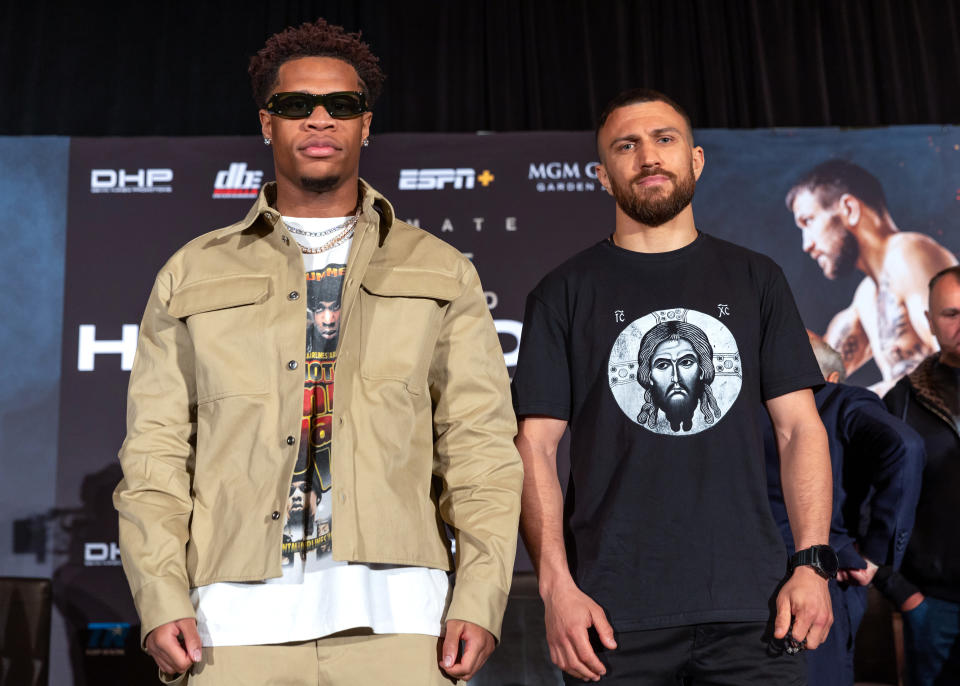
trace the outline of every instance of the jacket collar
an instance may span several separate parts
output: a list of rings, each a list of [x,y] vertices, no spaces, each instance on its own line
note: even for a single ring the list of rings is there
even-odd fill
[[[926,358],[908,375],[910,383],[913,388],[919,402],[944,421],[956,432],[957,428],[947,405],[937,392],[938,385],[935,376],[935,368],[938,362],[939,353],[934,353]]]
[[[395,212],[390,202],[361,178],[359,182],[361,197],[361,221],[379,224],[381,235],[389,231],[395,218]],[[244,219],[228,227],[223,231],[227,236],[247,229],[254,225],[262,216],[269,227],[274,228],[274,222],[279,218],[279,214],[275,208],[276,202],[276,182],[267,182],[261,189],[256,202],[251,208]]]

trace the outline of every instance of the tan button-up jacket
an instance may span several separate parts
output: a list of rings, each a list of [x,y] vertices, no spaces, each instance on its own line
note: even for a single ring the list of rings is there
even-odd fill
[[[221,581],[253,581],[280,576],[283,514],[300,442],[305,358],[306,282],[301,253],[273,206],[275,186],[268,184],[244,221],[199,237],[178,251],[159,272],[144,314],[129,386],[126,438],[119,454],[124,476],[113,496],[119,514],[121,558],[142,623],[142,639],[158,625],[194,615],[188,589]],[[344,278],[336,375],[331,463],[334,559],[457,569],[448,617],[474,622],[498,636],[512,576],[523,468],[512,441],[516,432],[502,352],[475,269],[458,251],[425,232],[395,219],[391,204],[361,180],[362,206]],[[451,526],[456,539],[456,561],[450,554],[444,523]]]

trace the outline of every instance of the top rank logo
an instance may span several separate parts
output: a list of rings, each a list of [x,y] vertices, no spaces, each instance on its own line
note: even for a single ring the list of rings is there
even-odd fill
[[[147,169],[138,169],[134,172],[122,169],[92,169],[90,179],[90,193],[172,193],[173,170],[168,168],[149,168]]]
[[[216,174],[212,198],[253,198],[257,197],[262,182],[263,170],[247,170],[247,164],[242,162],[232,162],[227,170],[221,170]]]
[[[451,185],[453,189],[473,189],[476,181],[485,188],[494,181],[495,177],[489,170],[485,169],[478,175],[474,168],[432,168],[430,169],[401,169],[398,188],[402,190],[442,190],[446,185]]]

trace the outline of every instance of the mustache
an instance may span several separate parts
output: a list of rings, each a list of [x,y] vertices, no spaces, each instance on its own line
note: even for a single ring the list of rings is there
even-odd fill
[[[647,168],[640,171],[631,181],[631,183],[636,183],[647,177],[657,175],[664,176],[675,182],[677,178],[676,174],[661,168],[657,167],[655,168]]]

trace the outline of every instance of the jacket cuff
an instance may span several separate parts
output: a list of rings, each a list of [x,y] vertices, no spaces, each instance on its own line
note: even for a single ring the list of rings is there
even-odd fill
[[[140,645],[144,648],[147,635],[156,628],[167,623],[186,618],[195,618],[195,611],[190,598],[189,589],[181,581],[160,579],[147,584],[139,589],[134,596],[134,600],[141,622],[141,630]]]
[[[893,547],[886,537],[868,535],[860,541],[860,550],[862,555],[879,566],[890,565],[897,566],[891,554]]]
[[[446,621],[453,619],[471,622],[489,631],[499,644],[503,616],[505,611],[508,595],[505,591],[488,583],[461,577],[458,573],[454,585],[451,602],[446,614]]]
[[[874,576],[873,586],[899,610],[907,599],[921,590],[914,585],[898,572],[888,565],[880,568]]]
[[[839,566],[842,569],[865,569],[867,565],[863,558],[852,545],[848,545],[837,551]]]

